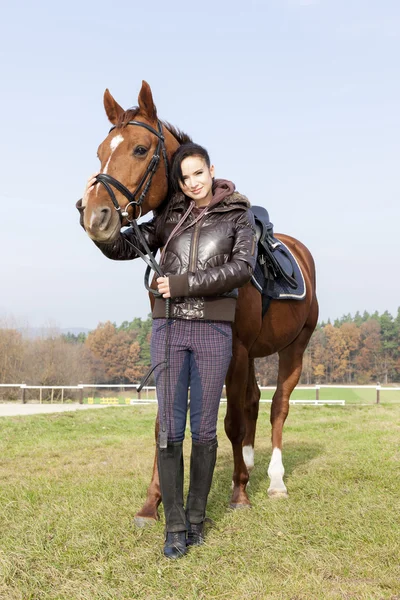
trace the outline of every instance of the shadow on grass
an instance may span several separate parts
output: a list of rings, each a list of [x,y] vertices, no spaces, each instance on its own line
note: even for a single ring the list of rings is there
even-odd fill
[[[208,506],[216,523],[223,518],[227,511],[231,510],[229,506],[231,496],[232,484],[233,460],[231,452],[225,450],[219,452],[217,466],[214,476],[213,483],[208,502]],[[285,482],[296,469],[310,461],[322,453],[323,449],[323,445],[315,443],[287,443],[284,448],[283,458],[285,469]],[[256,448],[255,455],[255,466],[250,475],[250,484],[247,489],[250,501],[256,495],[258,491],[264,492],[266,502],[270,502],[275,500],[269,499],[267,492],[269,485],[269,480],[267,472],[269,463],[271,456],[271,450],[264,448]]]

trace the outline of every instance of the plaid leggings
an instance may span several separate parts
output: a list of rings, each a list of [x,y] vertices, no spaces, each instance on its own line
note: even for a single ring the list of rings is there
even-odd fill
[[[190,385],[190,426],[192,439],[200,443],[206,443],[216,438],[217,419],[221,393],[232,354],[232,331],[230,322],[173,319],[169,321],[169,371],[167,397],[164,397],[166,372],[165,365],[160,365],[155,371],[160,420],[165,404],[167,423],[168,441],[173,442],[183,441],[185,434],[188,400],[188,389]],[[166,319],[153,319],[151,349],[152,365],[162,362],[165,356]]]

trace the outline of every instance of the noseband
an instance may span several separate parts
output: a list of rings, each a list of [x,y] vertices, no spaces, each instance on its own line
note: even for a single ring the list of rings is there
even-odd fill
[[[132,222],[136,219],[140,218],[142,210],[142,205],[150,187],[154,175],[159,165],[161,153],[162,152],[164,162],[167,181],[168,183],[169,171],[164,137],[162,133],[162,126],[159,120],[157,122],[157,130],[145,123],[138,121],[130,121],[126,124],[143,127],[158,137],[158,141],[157,146],[144,174],[134,192],[130,192],[129,189],[116,179],[109,175],[100,173],[96,178],[97,182],[102,184],[106,189],[116,210],[118,211],[122,223],[123,218],[127,218],[128,222]],[[122,209],[116,198],[112,186],[116,189],[128,200],[128,204]],[[128,207],[132,205],[134,207],[139,207],[139,213],[135,218],[135,210],[133,210],[133,219],[128,219]],[[114,125],[110,130],[110,132],[116,128]],[[140,192],[139,199],[136,198]]]

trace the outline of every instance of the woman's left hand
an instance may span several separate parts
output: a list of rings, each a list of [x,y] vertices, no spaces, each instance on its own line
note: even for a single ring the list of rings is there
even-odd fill
[[[158,291],[162,294],[163,298],[169,298],[172,296],[170,295],[169,278],[167,277],[158,277],[157,280]]]

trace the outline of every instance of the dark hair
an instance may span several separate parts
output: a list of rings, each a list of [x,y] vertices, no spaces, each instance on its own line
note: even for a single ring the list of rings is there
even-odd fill
[[[177,149],[172,157],[170,175],[170,184],[173,192],[181,191],[180,190],[179,182],[183,183],[183,179],[181,167],[182,162],[185,158],[196,156],[202,158],[205,162],[208,168],[210,168],[211,163],[209,155],[206,149],[195,143],[191,142],[183,144]]]

